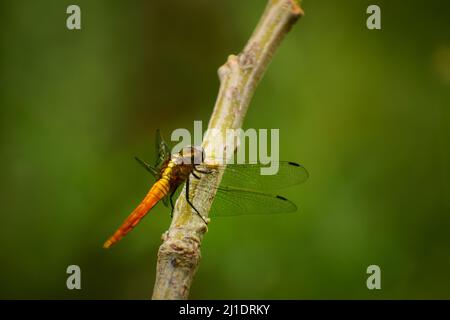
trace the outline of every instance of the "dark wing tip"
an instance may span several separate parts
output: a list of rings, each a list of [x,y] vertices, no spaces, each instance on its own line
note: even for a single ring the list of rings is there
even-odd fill
[[[289,208],[286,207],[284,211],[287,212],[294,212],[298,210],[297,206],[292,202],[284,197],[279,195],[276,195],[276,198],[281,200],[285,201],[286,205],[289,205]]]
[[[295,162],[288,162],[288,164],[296,167],[300,167],[303,168],[303,169],[306,174],[306,179],[309,178],[310,175],[309,174],[308,170],[306,168],[299,164]]]

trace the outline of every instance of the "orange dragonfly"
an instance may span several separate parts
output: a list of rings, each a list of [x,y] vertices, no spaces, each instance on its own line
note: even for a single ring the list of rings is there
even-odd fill
[[[260,169],[266,165],[260,163],[244,164],[211,165],[204,162],[204,153],[202,148],[191,146],[183,148],[179,153],[170,155],[170,150],[157,129],[156,142],[157,161],[154,167],[136,157],[136,160],[152,174],[156,180],[142,201],[108,240],[104,244],[104,248],[109,248],[120,240],[136,226],[140,221],[161,199],[166,206],[170,205],[174,210],[173,198],[186,182],[185,195],[187,202],[196,214],[206,223],[203,217],[191,201],[189,194],[190,179],[199,179],[204,174],[218,174],[221,170],[225,170],[219,187],[217,187],[216,194],[210,211],[212,216],[222,216],[244,214],[267,214],[293,212],[297,210],[296,204],[281,196],[265,192],[305,182],[308,177],[308,173],[304,167],[296,163],[284,161],[279,162],[279,172],[275,175],[260,175]],[[210,189],[197,188],[196,193],[203,192],[211,193]]]

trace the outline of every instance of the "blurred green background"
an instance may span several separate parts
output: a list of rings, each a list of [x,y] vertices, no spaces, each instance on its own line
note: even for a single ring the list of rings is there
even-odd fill
[[[189,296],[196,299],[241,298],[305,299],[328,298],[450,298],[450,111],[450,2],[436,1],[303,1],[305,15],[283,42],[250,105],[244,128],[280,128],[281,159],[299,162],[307,167],[311,176],[306,184],[280,192],[300,205],[300,213],[272,216],[246,216],[212,220],[203,242],[201,263]],[[150,186],[151,178],[133,159],[134,154],[152,160],[155,129],[160,127],[167,137],[175,128],[193,128],[193,120],[208,121],[218,90],[217,68],[225,62],[227,55],[241,51],[266,5],[264,0],[238,1],[175,0],[171,1],[76,1],[82,12],[82,31],[66,30],[66,9],[73,1],[0,1],[0,77],[1,147],[0,298],[119,299],[144,299],[151,296],[160,237],[170,223],[169,211],[161,204],[113,250],[102,250],[103,243],[142,198]],[[377,3],[382,9],[382,31],[366,29],[366,6]],[[82,267],[82,290],[66,290],[66,267],[72,263]],[[381,291],[366,289],[366,268],[373,263],[382,267]]]

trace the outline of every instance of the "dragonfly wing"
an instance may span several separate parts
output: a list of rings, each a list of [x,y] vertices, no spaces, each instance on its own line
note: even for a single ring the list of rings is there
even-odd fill
[[[163,198],[162,201],[163,205],[166,207],[170,207],[170,198],[167,196]]]
[[[163,163],[166,160],[170,158],[170,150],[166,142],[165,142],[159,129],[157,129],[156,134],[155,148],[156,147],[155,153],[156,157],[155,166],[157,167]]]
[[[135,160],[144,167],[147,171],[151,173],[154,178],[157,179],[159,174],[158,170],[155,168],[149,165],[148,163],[136,156],[135,155]]]
[[[230,187],[219,187],[214,200],[210,211],[212,216],[228,216],[252,214],[272,214],[293,212],[297,210],[296,205],[292,202],[283,197],[276,195],[249,190]]]
[[[282,161],[271,165],[278,165],[278,172],[273,175],[262,175],[260,171],[264,168],[268,168],[268,166],[260,163],[248,164],[229,164],[225,167],[221,165],[206,165],[206,168],[212,169],[213,173],[221,169],[225,169],[220,186],[230,186],[235,188],[239,188],[266,191],[274,190],[302,183],[308,178],[308,172],[303,166],[293,162]]]

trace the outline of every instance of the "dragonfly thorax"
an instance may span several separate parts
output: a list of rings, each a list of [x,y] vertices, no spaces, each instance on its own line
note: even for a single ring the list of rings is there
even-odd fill
[[[179,153],[175,154],[172,155],[171,160],[177,165],[198,165],[203,163],[205,156],[203,148],[198,146],[187,146],[182,149]]]
[[[204,153],[202,147],[193,147],[189,146],[184,148],[178,153],[172,154],[170,160],[168,160],[162,165],[161,169],[160,178],[165,179],[171,183],[171,189],[176,188],[179,184],[183,183],[194,170],[195,166],[201,164],[204,158]]]

